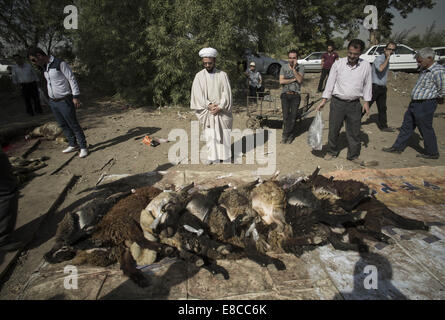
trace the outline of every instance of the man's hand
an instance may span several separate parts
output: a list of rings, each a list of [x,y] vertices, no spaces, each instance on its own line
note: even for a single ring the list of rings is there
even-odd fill
[[[81,104],[80,100],[77,98],[73,98],[73,102],[75,107],[78,108],[80,108]]]
[[[437,98],[437,103],[440,104],[444,104],[444,97],[439,97],[441,98]]]
[[[362,114],[365,113],[365,114],[363,115],[368,116],[370,111],[369,105],[369,102],[367,102],[365,101],[362,107]]]
[[[212,115],[216,115],[220,113],[222,110],[223,109],[218,106],[216,106],[210,111]]]
[[[386,50],[384,52],[386,59],[389,59],[392,53],[392,51]]]
[[[323,108],[327,101],[327,99],[323,98],[319,105],[317,106],[315,110],[318,111],[319,111]]]
[[[208,109],[212,115],[216,115],[222,111],[222,107],[221,109],[217,104],[210,103]]]

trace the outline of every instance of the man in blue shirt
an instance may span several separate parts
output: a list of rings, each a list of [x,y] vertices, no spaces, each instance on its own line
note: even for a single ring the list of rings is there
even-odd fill
[[[393,128],[388,127],[387,122],[387,107],[386,103],[387,99],[387,76],[389,68],[389,62],[391,55],[395,53],[396,48],[396,44],[393,42],[388,42],[384,50],[384,53],[377,57],[373,63],[372,72],[372,99],[369,105],[370,108],[375,101],[378,109],[378,126],[381,131],[390,132],[394,132]]]
[[[443,105],[445,94],[445,68],[434,61],[435,53],[433,49],[429,48],[422,48],[416,55],[417,62],[421,71],[418,80],[411,93],[412,100],[404,116],[403,122],[398,136],[392,147],[382,149],[383,151],[400,154],[405,149],[412,134],[417,126],[424,140],[425,154],[417,154],[417,157],[429,159],[438,159],[439,155],[436,137],[433,126],[433,117],[438,103]]]

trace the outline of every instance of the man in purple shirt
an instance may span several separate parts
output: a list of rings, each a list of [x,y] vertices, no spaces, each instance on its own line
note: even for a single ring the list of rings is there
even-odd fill
[[[369,115],[369,103],[372,99],[372,80],[371,65],[366,61],[359,58],[364,49],[365,44],[362,40],[354,39],[349,43],[348,47],[347,58],[341,58],[333,64],[325,89],[322,95],[323,99],[316,109],[318,111],[322,109],[329,98],[333,97],[330,105],[329,124],[328,149],[324,159],[328,160],[337,157],[339,153],[338,146],[338,140],[339,134],[344,122],[346,123],[346,135],[348,143],[348,148],[347,159],[360,164],[359,158],[361,146],[360,135],[362,111]],[[360,103],[361,96],[364,100],[363,107]]]
[[[321,62],[322,66],[322,69],[317,92],[322,92],[324,89],[324,85],[325,79],[329,74],[331,68],[335,61],[339,59],[339,55],[335,52],[334,53],[334,49],[332,45],[328,45],[327,52],[323,53]]]

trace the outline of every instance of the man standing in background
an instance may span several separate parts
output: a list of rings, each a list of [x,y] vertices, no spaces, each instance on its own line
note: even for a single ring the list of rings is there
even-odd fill
[[[32,116],[36,113],[42,113],[37,83],[39,79],[33,68],[29,63],[25,62],[23,58],[19,54],[15,54],[13,57],[17,65],[13,65],[11,69],[12,75],[12,80],[15,85],[20,85],[21,87],[23,97],[25,101],[26,108],[26,112]],[[32,108],[34,103],[34,109]]]
[[[247,70],[245,74],[248,78],[249,88],[249,96],[251,97],[255,97],[255,101],[256,101],[257,93],[261,98],[264,92],[264,88],[262,84],[262,78],[260,72],[256,71],[256,66],[255,62],[251,61],[249,66],[249,70]]]
[[[330,71],[331,68],[335,61],[339,59],[339,56],[336,51],[335,53],[332,45],[328,45],[327,52],[323,53],[321,61],[322,69],[320,78],[317,92],[321,93],[324,89],[325,78],[329,75]]]
[[[43,68],[47,84],[50,106],[58,123],[69,143],[69,147],[61,152],[68,153],[76,151],[80,148],[79,157],[83,158],[88,155],[87,145],[84,133],[77,119],[76,112],[76,108],[79,108],[81,104],[79,98],[80,92],[78,84],[72,71],[67,63],[53,56],[49,56],[39,48],[35,47],[28,50],[28,57],[31,62]]]
[[[286,144],[292,143],[294,136],[294,132],[296,120],[299,111],[299,107],[301,100],[301,86],[303,82],[304,71],[304,67],[297,63],[298,56],[297,51],[294,49],[288,52],[288,64],[282,66],[280,71],[279,82],[282,87],[281,97],[283,120],[283,130],[281,143]]]
[[[375,101],[378,109],[378,126],[381,131],[388,132],[393,132],[396,131],[392,128],[388,127],[387,120],[387,86],[386,88],[387,80],[387,76],[389,68],[389,62],[391,55],[393,55],[396,49],[396,44],[393,42],[388,42],[384,50],[384,53],[377,57],[374,62],[372,66],[372,99],[370,103],[370,108]]]
[[[421,71],[418,80],[413,89],[411,95],[412,99],[404,116],[403,122],[398,137],[391,147],[381,149],[385,152],[400,154],[406,147],[416,127],[418,127],[420,133],[424,139],[425,153],[417,154],[417,157],[428,159],[438,159],[440,155],[438,149],[437,140],[433,126],[434,113],[438,103],[443,105],[445,94],[445,68],[434,61],[435,55],[435,51],[430,48],[422,48],[416,55],[416,59]]]

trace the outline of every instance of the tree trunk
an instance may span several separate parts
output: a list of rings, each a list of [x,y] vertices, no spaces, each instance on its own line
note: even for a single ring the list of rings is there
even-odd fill
[[[369,41],[370,39],[370,45],[377,45],[379,43],[377,30],[370,29],[369,32],[370,32],[370,36]]]

